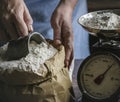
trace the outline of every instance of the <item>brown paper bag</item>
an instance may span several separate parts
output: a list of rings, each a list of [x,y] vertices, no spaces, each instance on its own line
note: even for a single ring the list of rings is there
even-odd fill
[[[64,56],[65,58],[64,47],[62,46],[60,46],[59,51],[54,57],[48,60],[44,63],[44,67],[46,67],[48,68],[48,72],[46,76],[44,77],[38,77],[40,76],[35,77],[34,73],[33,76],[29,77],[25,76],[25,80],[21,80],[24,76],[24,72],[23,74],[18,72],[21,77],[16,74],[12,75],[6,73],[0,82],[0,102],[69,102],[70,100],[70,95],[69,90],[71,87],[71,82],[69,78],[68,68],[64,68]],[[14,83],[15,84],[10,84],[10,83]],[[27,79],[28,77],[28,81]]]

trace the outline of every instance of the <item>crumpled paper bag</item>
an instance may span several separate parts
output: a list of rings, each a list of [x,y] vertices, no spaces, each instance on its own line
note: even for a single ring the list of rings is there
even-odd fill
[[[41,64],[39,70],[38,69],[37,73],[32,71],[33,70],[28,71],[30,70],[15,70],[18,69],[18,65],[16,64],[11,66],[14,67],[10,69],[6,69],[6,65],[8,66],[8,65],[12,63],[9,61],[6,63],[8,64],[2,65],[1,63],[0,68],[0,80],[1,80],[7,84],[18,85],[23,85],[37,83],[41,81],[43,81],[49,78],[50,77],[51,77],[58,73],[64,66],[64,60],[65,56],[64,47],[61,45],[58,49],[58,53],[57,53],[50,59],[45,61],[45,63]],[[15,60],[14,63],[17,63]],[[14,69],[12,72],[11,69]],[[4,70],[5,69],[7,70]]]
[[[48,71],[45,77],[41,77],[37,76],[37,77],[34,75],[30,77],[24,76],[24,74],[18,72],[22,77],[23,78],[16,77],[17,75],[17,71],[13,76],[12,74],[10,75],[6,73],[6,77],[5,75],[3,78],[1,74],[0,77],[2,77],[2,80],[0,80],[0,102],[69,102],[70,100],[70,94],[69,90],[71,87],[71,82],[69,78],[68,68],[64,68],[64,56],[65,58],[64,47],[62,46],[60,46],[58,53],[52,58],[48,60],[44,63],[44,68],[45,66],[48,70]],[[15,84],[10,84],[10,83],[14,83]],[[25,81],[24,79],[25,77]]]

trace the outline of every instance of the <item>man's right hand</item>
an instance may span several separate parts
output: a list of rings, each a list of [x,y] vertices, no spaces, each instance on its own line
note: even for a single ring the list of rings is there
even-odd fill
[[[0,7],[0,41],[7,41],[11,40],[16,39],[21,36],[24,36],[28,35],[29,32],[33,31],[33,26],[32,28],[33,21],[27,8],[24,2],[24,0],[1,0]]]

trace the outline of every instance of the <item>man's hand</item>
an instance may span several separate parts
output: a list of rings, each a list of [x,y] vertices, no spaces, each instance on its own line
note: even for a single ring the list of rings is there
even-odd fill
[[[51,19],[51,24],[53,28],[54,32],[54,43],[56,46],[60,46],[58,45],[63,44],[65,48],[65,66],[69,68],[72,60],[73,58],[73,38],[72,23],[72,15],[73,9],[77,1],[78,0],[74,0],[71,2],[69,1],[71,0],[61,0],[59,4],[53,13]],[[71,4],[73,1],[75,2],[72,4]]]
[[[28,35],[29,32],[33,31],[32,25],[33,21],[25,4],[23,0],[1,0],[0,7],[0,41],[6,41],[15,39],[21,36],[25,36]]]

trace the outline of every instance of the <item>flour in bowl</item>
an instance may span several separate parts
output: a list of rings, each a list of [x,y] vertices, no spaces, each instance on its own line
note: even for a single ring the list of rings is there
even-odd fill
[[[82,17],[81,16],[81,21],[84,26],[96,29],[101,29],[105,30],[118,29],[119,28],[120,30],[120,16],[114,13],[108,12],[104,13],[106,12],[101,13],[97,12],[92,12],[94,13],[89,13],[86,15]]]

